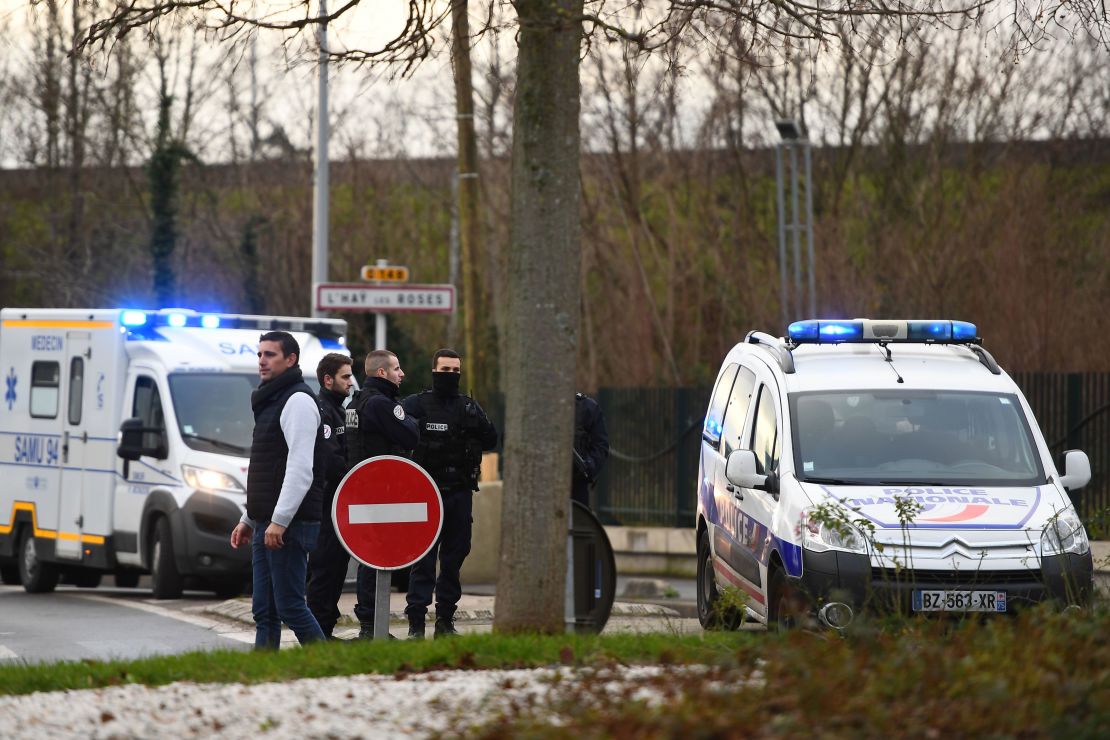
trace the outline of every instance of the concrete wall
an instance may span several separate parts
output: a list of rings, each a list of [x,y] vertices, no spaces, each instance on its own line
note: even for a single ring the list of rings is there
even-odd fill
[[[604,527],[614,551],[618,573],[622,575],[665,575],[694,577],[696,573],[696,543],[693,529],[677,529],[638,527]],[[480,491],[474,495],[474,520],[471,553],[465,561],[461,573],[461,583],[468,585],[494,584],[496,580],[500,546],[500,516],[503,484],[499,481],[480,482]]]

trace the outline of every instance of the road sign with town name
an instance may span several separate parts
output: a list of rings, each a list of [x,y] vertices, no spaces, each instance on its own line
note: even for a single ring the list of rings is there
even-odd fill
[[[324,311],[340,311],[394,313],[414,312],[419,313],[453,313],[455,305],[455,290],[453,285],[447,284],[420,285],[416,284],[394,285],[371,285],[360,283],[331,283],[316,285],[316,309]]]
[[[409,277],[409,270],[407,266],[385,265],[363,265],[360,274],[362,281],[403,283],[408,281]]]

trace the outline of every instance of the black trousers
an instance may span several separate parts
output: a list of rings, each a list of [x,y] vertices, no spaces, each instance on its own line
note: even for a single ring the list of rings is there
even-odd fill
[[[452,619],[461,595],[460,571],[464,560],[471,550],[472,536],[473,491],[467,490],[443,491],[444,513],[443,526],[439,538],[428,553],[412,567],[405,611],[410,621],[423,622],[435,594],[436,619]],[[439,573],[437,578],[436,570],[437,558],[439,565]]]
[[[330,509],[329,516],[321,522],[320,533],[316,548],[309,556],[306,600],[309,609],[315,617],[325,635],[330,637],[340,614],[338,604],[343,588],[350,558],[349,554],[339,541],[330,518]]]
[[[589,495],[590,485],[585,477],[575,472],[572,476],[572,500],[576,501],[589,508],[590,504]]]

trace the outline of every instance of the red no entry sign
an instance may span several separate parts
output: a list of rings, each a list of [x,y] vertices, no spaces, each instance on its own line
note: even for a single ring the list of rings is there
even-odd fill
[[[443,517],[442,499],[437,486],[425,470],[410,460],[394,456],[378,456],[363,461],[351,469],[338,487],[332,506],[332,520],[340,540],[351,555],[367,566],[385,570],[399,569],[415,563],[429,551],[439,535]]]

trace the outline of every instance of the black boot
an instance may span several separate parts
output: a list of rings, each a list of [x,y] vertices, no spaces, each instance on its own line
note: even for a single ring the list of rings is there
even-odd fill
[[[418,619],[420,620],[409,618],[408,639],[413,640],[424,640],[426,636],[426,627],[424,619]]]
[[[374,636],[374,626],[372,622],[360,622],[360,629],[358,639],[365,640],[372,640]]]
[[[434,638],[436,639],[456,636],[459,634],[454,625],[452,618],[437,618],[434,627]]]

